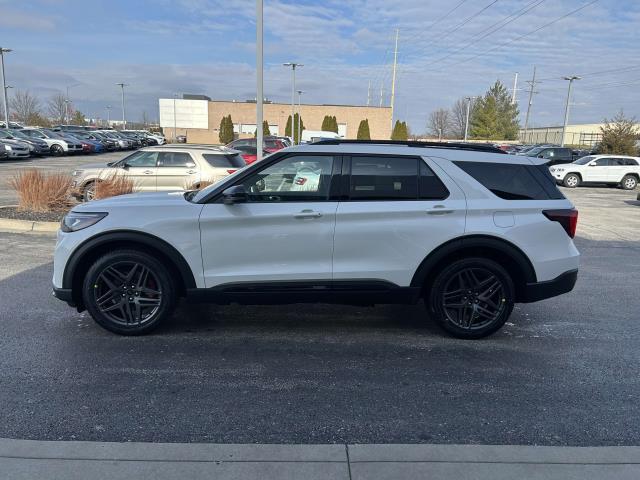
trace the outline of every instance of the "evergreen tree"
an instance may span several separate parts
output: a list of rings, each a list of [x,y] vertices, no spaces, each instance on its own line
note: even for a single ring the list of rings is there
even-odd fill
[[[640,153],[636,146],[636,142],[640,134],[634,118],[626,118],[621,110],[611,121],[604,119],[605,125],[601,127],[602,139],[598,147],[598,153],[636,156]]]
[[[332,116],[331,118],[330,129],[327,131],[331,131],[335,133],[338,133],[338,125],[336,116]]]
[[[300,119],[300,132],[298,132],[298,120],[300,114],[296,113],[294,118],[294,122],[293,135],[291,133],[291,116],[289,115],[286,125],[285,130],[285,136],[292,137],[295,144],[299,144],[301,139],[301,132],[305,130],[304,122],[303,119]]]
[[[360,122],[357,133],[357,139],[360,140],[369,140],[371,139],[370,134],[369,124],[368,123],[368,119],[365,119]]]
[[[263,124],[263,137],[270,136],[271,134],[269,127],[268,121],[264,119]],[[254,132],[254,137],[257,137],[257,127],[256,130]]]
[[[397,119],[392,130],[391,136],[391,140],[397,140],[401,139],[399,137],[400,134],[399,131],[401,127],[400,126],[400,121],[398,120]]]
[[[73,115],[70,121],[71,124],[81,126],[85,125],[86,121],[85,116],[80,111],[76,110]]]
[[[332,120],[331,121],[331,116],[327,115],[325,115],[323,119],[321,127],[321,131],[331,131],[330,128],[332,127],[330,127]]]
[[[219,129],[219,139],[222,144],[226,144],[234,140],[233,122],[230,114],[222,118]]]
[[[392,140],[404,141],[408,140],[408,128],[405,122],[401,122],[398,120],[396,120],[391,136]]]
[[[476,138],[514,140],[518,137],[519,126],[518,115],[519,113],[517,104],[511,104],[511,96],[505,86],[498,80],[484,95],[474,103],[470,121],[470,135]]]

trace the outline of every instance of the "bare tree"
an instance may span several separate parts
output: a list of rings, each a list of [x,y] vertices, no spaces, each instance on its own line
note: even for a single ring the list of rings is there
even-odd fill
[[[40,113],[40,103],[38,98],[33,95],[27,90],[23,91],[17,89],[9,103],[12,115],[17,121],[26,124],[33,124],[35,119],[39,117]]]
[[[459,98],[454,104],[451,110],[451,116],[450,120],[451,130],[451,134],[455,137],[461,139],[464,137],[465,124],[466,120],[466,116],[467,100],[464,98]]]
[[[446,109],[441,108],[430,113],[428,121],[428,129],[430,134],[437,136],[440,138],[448,136],[451,129],[451,113]]]
[[[48,105],[48,111],[49,115],[54,122],[62,124],[65,122],[67,111],[67,98],[62,94],[56,94],[49,100]]]

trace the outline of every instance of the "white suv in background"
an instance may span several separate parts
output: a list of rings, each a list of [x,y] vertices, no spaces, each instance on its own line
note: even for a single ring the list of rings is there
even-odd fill
[[[102,327],[117,333],[133,335],[149,332],[169,317],[180,296],[192,301],[265,304],[311,302],[358,304],[415,303],[424,298],[430,317],[451,334],[463,338],[479,338],[493,333],[503,325],[517,302],[532,302],[571,291],[577,279],[579,254],[572,240],[576,230],[577,211],[558,189],[542,159],[507,155],[494,147],[439,143],[330,140],[283,149],[200,191],[126,195],[76,206],[62,221],[55,253],[53,283],[54,295],[81,310],[86,309]]]
[[[60,155],[72,153],[81,153],[83,149],[81,142],[70,142],[51,130],[45,129],[24,128],[24,129],[19,130],[30,137],[40,139],[46,142],[49,147],[51,154],[59,156]]]
[[[582,184],[597,183],[615,185],[627,190],[634,190],[640,180],[640,158],[635,156],[610,155],[596,155],[583,157],[572,163],[556,165],[549,168],[551,173],[558,183],[570,188],[578,187]]]

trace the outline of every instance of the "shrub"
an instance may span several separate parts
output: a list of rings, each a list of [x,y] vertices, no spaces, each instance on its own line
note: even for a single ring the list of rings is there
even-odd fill
[[[62,211],[68,209],[71,204],[71,178],[67,175],[58,173],[46,175],[36,169],[28,169],[16,173],[9,181],[10,186],[15,190],[19,198],[18,210],[40,212]]]
[[[100,181],[95,184],[95,189],[94,200],[132,193],[135,191],[135,183],[130,179],[125,176],[113,174],[108,177]]]

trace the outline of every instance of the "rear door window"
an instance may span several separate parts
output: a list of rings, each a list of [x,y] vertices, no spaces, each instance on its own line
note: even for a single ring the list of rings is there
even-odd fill
[[[189,153],[183,152],[163,152],[159,154],[159,166],[164,167],[190,167],[194,165],[193,160]]]
[[[355,200],[414,200],[418,198],[418,159],[414,157],[372,156],[353,156],[351,160],[350,191],[350,199]]]
[[[599,166],[607,166],[611,165],[610,159],[608,158],[599,158],[592,163],[592,165]]]
[[[241,168],[245,166],[245,162],[241,155],[238,154],[234,155],[206,154],[201,155],[207,162],[211,167],[218,168]]]
[[[454,164],[468,174],[498,197],[509,200],[537,200],[560,199],[565,198],[555,185],[555,181],[551,177],[546,166],[482,162],[475,162],[455,161]],[[547,173],[540,170],[544,169]]]

